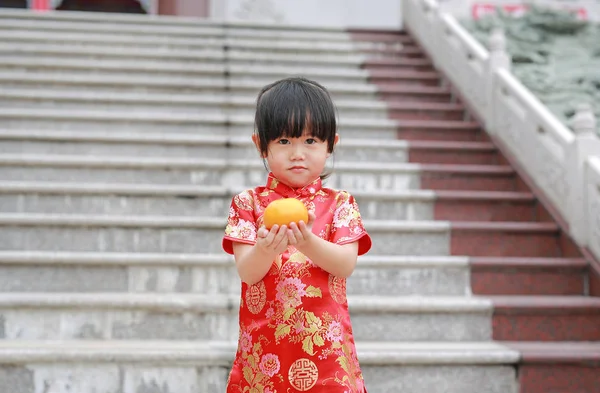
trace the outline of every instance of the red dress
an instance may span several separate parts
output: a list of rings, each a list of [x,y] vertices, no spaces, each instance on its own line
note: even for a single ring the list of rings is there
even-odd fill
[[[268,273],[259,283],[249,286],[242,282],[241,303],[239,313],[240,334],[237,351],[227,386],[227,393],[291,393],[300,392],[323,393],[366,393],[356,353],[346,297],[346,280],[332,275],[314,264],[291,245],[285,252],[277,257]],[[337,244],[359,243],[359,255],[366,253],[371,247],[371,240],[363,225],[356,202],[349,193],[321,187],[321,178],[300,189],[293,189],[280,182],[270,174],[266,186],[245,191],[233,197],[223,243],[225,252],[232,253],[232,241],[254,245],[257,230],[262,224],[262,212],[270,202],[279,198],[294,197],[302,201],[316,217],[312,230],[314,234]]]

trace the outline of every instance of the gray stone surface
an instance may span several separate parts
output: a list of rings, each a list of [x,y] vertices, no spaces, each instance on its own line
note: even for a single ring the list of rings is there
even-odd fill
[[[449,232],[430,232],[432,233],[422,232],[401,231],[395,232],[380,232],[370,231],[373,241],[371,253],[382,255],[413,255],[417,256],[434,255],[449,255],[450,243],[449,236]],[[367,224],[367,231],[369,229]]]
[[[19,181],[41,181],[76,182],[89,182],[91,178],[95,183],[144,183],[179,184],[220,185],[223,178],[224,168],[208,168],[200,166],[196,168],[175,168],[169,169],[167,165],[163,168],[123,168],[115,167],[111,168],[76,166],[63,167],[49,164],[27,165],[15,165],[0,165],[0,180]]]
[[[206,158],[213,159],[226,157],[230,154],[225,147],[205,145],[179,144],[181,145],[167,144],[128,143],[116,141],[112,143],[71,141],[67,140],[59,141],[52,141],[28,140],[25,135],[22,140],[3,140],[0,135],[0,153],[6,153],[13,154],[17,153],[30,154],[62,154],[100,156],[136,156],[159,157],[190,158]]]
[[[387,366],[362,366],[367,389],[371,392],[378,393],[422,393],[426,392],[439,393],[518,393],[518,387],[515,369],[510,366],[480,366],[476,365],[436,366],[415,366],[411,365]]]
[[[167,228],[162,229],[140,228],[98,228],[74,227],[61,228],[40,226],[32,227],[4,226],[0,228],[0,250],[63,251],[96,251],[119,252],[164,252],[168,253],[195,252],[203,253],[210,252],[215,253],[222,252],[221,241],[225,224],[222,229],[212,229],[211,230]]]
[[[169,215],[184,216],[192,213],[197,216],[210,216],[227,217],[231,199],[224,196],[217,196],[211,197],[187,195],[166,197],[118,196],[104,195],[61,195],[27,194],[12,195],[0,194],[0,212],[15,212],[22,213],[26,212],[41,213],[88,214],[117,215],[127,214],[134,215]]]
[[[435,342],[442,341],[485,341],[491,339],[491,326],[489,313],[439,312],[422,312],[412,313],[407,311],[382,313],[365,313],[353,312],[351,307],[351,316],[355,340],[374,341],[399,341],[426,342],[431,341]]]
[[[99,292],[128,291],[128,276],[126,267],[112,266],[64,266],[59,265],[41,266],[21,266],[0,264],[0,292]]]
[[[379,268],[361,268],[359,260],[357,268],[347,282],[347,290],[348,294],[378,295],[385,296],[428,295],[465,295],[470,287],[469,272],[468,267],[427,267],[419,268],[415,267]]]
[[[0,393],[36,393],[34,385],[35,384],[33,372],[25,367],[3,365],[5,366],[0,367]]]

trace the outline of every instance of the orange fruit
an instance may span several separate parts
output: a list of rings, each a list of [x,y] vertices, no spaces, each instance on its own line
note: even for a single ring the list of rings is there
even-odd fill
[[[267,229],[271,229],[275,224],[280,226],[284,225],[289,226],[289,224],[293,222],[297,223],[302,220],[306,223],[308,222],[308,211],[302,202],[294,198],[283,198],[271,202],[266,208],[263,215],[264,224]]]

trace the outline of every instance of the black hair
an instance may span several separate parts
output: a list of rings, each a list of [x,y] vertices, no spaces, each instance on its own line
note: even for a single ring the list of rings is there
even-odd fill
[[[255,118],[255,128],[254,132],[258,137],[259,149],[263,156],[268,155],[268,143],[283,137],[292,138],[301,137],[305,129],[309,129],[311,136],[327,143],[329,153],[333,153],[337,129],[336,110],[327,89],[317,82],[300,77],[290,77],[275,82],[263,87],[258,96],[257,100]]]

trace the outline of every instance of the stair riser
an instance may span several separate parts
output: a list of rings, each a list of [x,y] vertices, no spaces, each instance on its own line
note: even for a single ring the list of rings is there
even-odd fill
[[[187,84],[182,80],[180,84],[173,83],[162,85],[149,85],[141,83],[129,83],[89,82],[73,81],[69,82],[55,81],[43,81],[21,80],[3,81],[2,85],[11,89],[26,89],[30,91],[36,89],[48,91],[69,92],[75,92],[84,90],[89,93],[98,92],[120,94],[127,92],[149,94],[187,94],[191,96],[200,95],[206,98],[214,97],[221,101],[230,94],[247,99],[256,99],[262,86],[253,86],[246,88],[239,87],[230,92],[226,91],[226,81],[215,78],[206,78],[207,82],[212,80],[213,85],[198,85],[194,86]],[[338,100],[367,100],[376,98],[376,93],[363,89],[359,90],[337,91],[332,89],[330,93],[334,102]],[[405,101],[410,100],[411,93],[399,95]],[[273,82],[279,78],[271,78],[268,82]]]
[[[526,203],[503,201],[495,201],[475,200],[457,201],[438,199],[435,205],[435,211],[434,216],[436,220],[461,221],[498,221],[525,222],[536,221],[535,213],[535,209],[532,202]]]
[[[418,141],[423,140],[448,141],[477,141],[481,139],[480,136],[481,131],[470,129],[446,129],[424,128],[421,127],[417,128],[412,128],[404,127],[398,130],[398,138],[404,140],[414,140]]]
[[[175,71],[148,71],[144,69],[116,69],[96,68],[92,67],[88,68],[54,68],[38,66],[34,67],[12,66],[4,66],[0,62],[0,72],[13,71],[25,71],[35,74],[42,74],[47,76],[51,76],[55,75],[60,76],[68,75],[81,77],[87,75],[113,77],[121,77],[125,78],[132,75],[138,78],[146,77],[151,78],[155,77],[168,79],[174,83],[182,83],[186,80],[194,79],[195,80],[207,78],[226,78],[228,82],[233,86],[248,83],[261,83],[265,85],[273,82],[273,81],[297,74],[291,70],[289,73],[274,72],[263,75],[259,74],[242,74],[236,73],[230,74],[226,77],[223,72],[219,73]],[[304,77],[316,80],[325,86],[332,84],[344,84],[348,86],[357,85],[364,85],[367,81],[367,77],[359,74],[353,76],[337,75],[322,75],[318,74],[302,73]],[[416,81],[408,80],[396,84],[403,85],[437,85],[434,83],[425,83],[421,81]]]
[[[167,292],[213,294],[240,294],[240,282],[233,261],[227,264],[208,266],[177,266],[169,265],[153,267],[104,265],[0,265],[0,292],[79,292],[83,293],[106,292]],[[351,295],[379,295],[386,296],[419,295],[464,295],[468,290],[469,274],[466,266],[450,268],[440,267],[397,267],[383,268],[363,267],[359,259],[358,266],[347,283],[347,293]]]
[[[35,108],[45,110],[63,110],[67,109],[78,110],[96,110],[133,113],[162,113],[169,114],[190,113],[195,115],[204,114],[211,116],[217,115],[226,116],[244,116],[252,120],[255,112],[252,106],[230,108],[202,103],[173,103],[158,102],[154,104],[141,101],[131,101],[79,100],[72,100],[48,98],[24,98],[0,97],[0,106],[4,108]],[[387,119],[387,112],[384,106],[380,108],[342,108],[338,107],[339,119]],[[419,116],[413,116],[409,111],[397,119],[407,119],[428,120],[427,113]]]
[[[113,52],[109,51],[87,52],[75,53],[63,50],[57,51],[24,51],[12,50],[0,50],[0,53],[19,59],[33,59],[41,57],[60,57],[65,61],[95,61],[110,61],[149,62],[167,64],[196,64],[200,62],[206,64],[221,65],[225,61],[236,66],[249,66],[247,65],[270,67],[316,67],[334,70],[355,70],[361,67],[363,56],[354,54],[344,55],[328,55],[304,54],[300,56],[293,54],[266,52],[249,53],[236,50],[228,52],[226,58],[223,51],[209,49],[194,52],[194,56],[188,56],[189,52],[185,52],[183,56],[175,54],[162,55],[157,52],[147,51],[143,53],[124,50]]]
[[[10,392],[29,393],[38,393],[51,386],[53,393],[66,393],[74,391],[82,393],[98,392],[107,393],[125,393],[156,392],[159,385],[162,392],[192,393],[203,392],[224,392],[230,368],[228,363],[212,361],[210,365],[175,365],[165,362],[146,364],[119,362],[115,364],[86,362],[78,365],[57,363],[52,365],[45,363],[22,366],[5,366],[0,369],[0,385],[8,388]],[[361,366],[367,387],[371,393],[395,393],[400,389],[406,393],[418,393],[426,391],[430,393],[512,393],[517,391],[515,369],[509,366],[427,366],[404,365],[390,366],[367,366]],[[537,393],[543,390],[530,391]]]
[[[572,314],[568,315],[561,313],[557,314],[552,312],[545,314],[536,313],[535,315],[531,314],[508,315],[498,312],[493,316],[493,335],[495,340],[506,341],[600,341],[600,312],[597,310],[592,310],[588,312],[577,311]]]
[[[424,393],[517,393],[516,377],[514,368],[509,366],[499,366],[493,365],[489,366],[469,365],[443,366],[445,365],[425,366],[402,365],[398,366],[361,367],[367,387],[369,392],[380,393]]]
[[[431,78],[405,77],[400,75],[396,77],[379,77],[373,76],[367,79],[369,82],[376,85],[385,86],[404,86],[408,85],[415,86],[440,86],[440,82],[439,79]]]
[[[247,145],[228,147],[224,144],[201,143],[177,144],[157,143],[147,143],[142,140],[138,143],[134,142],[121,142],[117,140],[113,143],[107,142],[83,141],[64,139],[60,139],[56,141],[48,141],[4,139],[0,135],[0,153],[19,154],[44,154],[130,157],[134,156],[155,157],[191,158],[202,159],[220,159],[227,158],[238,159],[261,160],[254,146]],[[334,155],[329,161],[329,165],[335,165],[335,162],[368,162],[399,163],[407,161],[407,149],[401,146],[396,149],[382,148],[374,148],[345,145],[338,145],[335,150]]]
[[[432,94],[416,92],[383,93],[380,91],[379,96],[383,101],[392,102],[401,102],[414,101],[427,103],[434,102],[442,102],[446,103],[450,101],[450,94]]]
[[[464,231],[452,230],[451,251],[453,255],[486,256],[541,257],[557,257],[561,256],[556,233],[514,233],[499,231]]]
[[[227,127],[223,122],[172,120],[145,120],[141,114],[138,118],[108,120],[110,119],[96,119],[50,118],[41,117],[37,119],[15,118],[0,118],[3,129],[14,130],[57,130],[106,132],[115,133],[138,132],[150,132],[154,134],[162,134],[183,133],[210,136],[216,135],[220,136],[251,137],[253,130],[253,124],[243,122]],[[395,139],[396,130],[391,126],[363,125],[345,125],[342,121],[338,126],[341,137],[350,139],[354,138]]]
[[[131,228],[106,227],[102,228],[90,227],[61,227],[45,225],[39,225],[27,227],[13,225],[0,227],[0,250],[63,251],[145,252],[190,253],[222,253],[221,241],[224,234],[225,221],[222,229],[198,229],[178,227],[156,228],[135,227]],[[391,255],[447,256],[449,249],[448,234],[443,232],[424,233],[404,232],[380,232],[370,231],[373,241],[372,254]]]
[[[488,191],[514,191],[516,182],[514,174],[509,174],[500,176],[496,175],[480,174],[464,174],[460,173],[442,174],[429,172],[425,172],[421,177],[421,188],[435,190],[457,190]]]
[[[292,39],[283,41],[270,41],[255,39],[226,39],[219,37],[197,37],[193,39],[172,39],[158,38],[154,43],[145,40],[149,37],[145,37],[141,40],[131,36],[125,36],[86,34],[85,39],[74,40],[72,35],[66,35],[58,33],[43,35],[43,31],[33,35],[31,31],[29,35],[11,36],[2,33],[1,37],[3,44],[31,48],[38,48],[42,45],[50,45],[54,48],[60,48],[64,50],[70,50],[82,48],[92,48],[100,50],[112,49],[127,50],[148,49],[182,51],[189,50],[194,53],[204,49],[222,50],[226,46],[228,50],[243,52],[255,51],[260,52],[287,53],[318,54],[351,54],[359,52],[366,53],[372,53],[375,49],[364,48],[360,50],[350,42],[302,41]],[[408,57],[422,57],[423,53],[413,46],[409,46],[402,50],[394,52],[393,57],[403,56]]]
[[[23,181],[89,182],[91,178],[96,183],[129,183],[144,184],[148,183],[165,184],[210,185],[232,185],[236,187],[254,187],[265,184],[268,172],[263,168],[257,168],[253,170],[231,169],[227,170],[222,166],[211,167],[205,166],[189,169],[160,169],[94,168],[78,168],[70,167],[66,168],[45,166],[26,167],[14,166],[1,166],[0,171],[0,180]],[[334,175],[327,179],[326,186],[335,189],[345,189],[367,191],[379,190],[396,191],[419,188],[419,172],[378,173],[346,170],[342,171],[338,169]]]
[[[576,365],[556,363],[554,364],[525,364],[519,366],[519,377],[520,393],[538,393],[561,392],[593,392],[597,390],[600,385],[600,365],[597,364],[585,365],[586,364]]]
[[[384,65],[376,62],[370,61],[365,61],[360,67],[368,71],[415,71],[430,72],[435,70],[430,64],[422,65],[402,64],[391,66],[386,64]]]
[[[0,310],[0,318],[3,322],[4,334],[0,339],[11,340],[57,340],[61,339],[120,340],[206,340],[235,341],[239,334],[238,311],[206,312],[194,309],[186,313],[171,313],[158,311],[124,310],[98,308],[87,310],[35,308],[25,310]],[[489,314],[455,313],[451,314],[433,313],[413,314],[408,312],[371,314],[363,312],[355,312],[351,310],[354,336],[356,340],[371,341],[466,341],[488,340],[491,335]]]
[[[464,120],[464,116],[463,111],[452,111],[430,110],[424,110],[412,109],[408,110],[394,109],[390,109],[389,118],[399,120],[440,120],[455,121]]]
[[[562,270],[558,269],[542,271],[534,271],[523,269],[506,269],[496,271],[490,270],[471,270],[471,287],[474,294],[483,295],[536,295],[541,296],[572,295],[577,295],[581,296],[585,294],[584,285],[586,274],[579,270]]]
[[[110,215],[163,215],[188,216],[192,211],[195,216],[206,216],[227,217],[232,196],[212,196],[192,195],[170,196],[150,196],[80,195],[76,194],[54,195],[31,193],[21,194],[0,194],[0,212],[13,213],[79,214]],[[400,220],[431,220],[433,216],[433,201],[383,201],[357,197],[363,219]]]
[[[219,365],[213,361],[211,365],[208,361],[204,364],[198,365],[172,365],[167,362],[143,364],[133,364],[126,362],[119,364],[86,362],[75,365],[70,363],[61,364],[57,363],[30,364],[23,366],[11,366],[7,365],[0,368],[0,386],[12,392],[27,393],[38,393],[45,390],[57,393],[77,392],[82,393],[134,393],[155,391],[185,393],[208,392],[225,392],[230,366],[226,363]]]
[[[456,150],[454,151],[437,150],[433,149],[419,149],[413,148],[409,150],[409,162],[419,163],[446,164],[488,165],[493,165],[498,164],[497,153],[494,151],[471,151],[467,150],[461,151]]]

